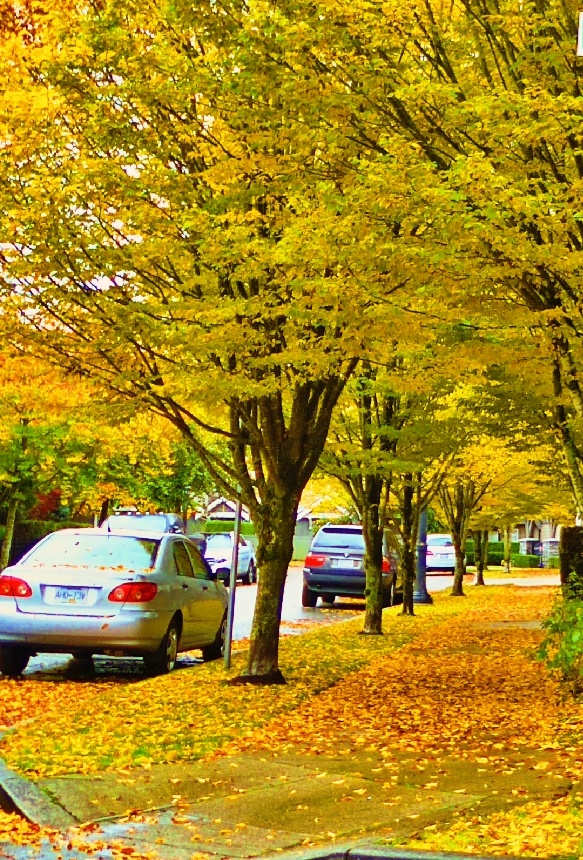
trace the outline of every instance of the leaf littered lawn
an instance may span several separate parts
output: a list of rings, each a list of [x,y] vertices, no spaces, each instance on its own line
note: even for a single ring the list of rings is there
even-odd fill
[[[245,654],[235,654],[231,671],[226,671],[220,661],[177,671],[167,676],[148,679],[126,686],[112,686],[91,681],[82,698],[78,698],[79,683],[69,688],[68,699],[43,700],[45,711],[7,734],[0,745],[0,753],[10,767],[32,779],[74,773],[83,774],[123,767],[141,766],[146,768],[156,763],[199,759],[237,738],[252,736],[274,717],[292,710],[371,661],[394,651],[421,631],[461,612],[464,606],[442,596],[433,607],[421,607],[417,618],[400,618],[397,607],[385,613],[385,637],[361,636],[362,617],[282,639],[280,646],[280,662],[288,684],[274,687],[230,686],[225,682],[244,670]],[[11,688],[14,695],[21,689],[26,689],[26,680]],[[0,678],[0,691],[5,681]]]
[[[135,767],[150,769],[154,763],[254,754],[283,761],[313,760],[320,786],[327,781],[339,792],[330,809],[344,823],[371,792],[382,824],[366,833],[380,842],[425,849],[540,856],[581,856],[580,783],[583,777],[583,705],[563,695],[559,684],[534,657],[542,635],[538,622],[548,614],[557,589],[503,587],[468,588],[465,600],[439,594],[433,607],[417,607],[417,618],[400,618],[395,609],[385,611],[385,637],[359,636],[361,618],[281,640],[281,663],[289,683],[283,687],[232,687],[224,683],[244,667],[243,655],[237,656],[231,673],[218,664],[198,666],[124,687],[92,686],[85,699],[7,733],[1,751],[10,765],[34,777]],[[337,765],[342,760],[350,774],[369,761],[368,788],[344,789],[351,782]],[[319,831],[314,824],[313,842],[329,840],[334,834]]]

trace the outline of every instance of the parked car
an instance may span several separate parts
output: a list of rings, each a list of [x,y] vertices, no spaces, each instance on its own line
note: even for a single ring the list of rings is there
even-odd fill
[[[111,530],[154,531],[185,534],[185,526],[181,517],[174,513],[166,513],[146,514],[127,511],[117,512],[107,517],[101,525],[101,529]]]
[[[95,654],[142,657],[147,670],[154,674],[169,672],[175,666],[177,652],[200,648],[205,660],[218,658],[223,653],[228,596],[225,588],[208,569],[196,547],[183,536],[169,533],[109,531],[99,528],[61,530],[44,538],[16,564],[5,569],[0,576],[0,671],[6,675],[18,675],[25,669],[30,658],[38,652],[69,653],[77,657],[89,657]]]
[[[455,554],[454,547],[451,535],[447,534],[427,534],[426,573],[441,571],[452,572],[455,570]]]
[[[232,561],[233,545],[233,532],[220,532],[206,535],[205,558],[211,569],[219,579],[227,583],[229,582]],[[239,543],[237,573],[237,577],[244,584],[249,584],[257,581],[258,577],[255,551],[251,543],[239,535]]]
[[[304,581],[302,593],[302,607],[315,607],[319,596],[325,604],[332,604],[337,596],[364,597],[365,587],[365,577],[364,564],[365,546],[361,526],[327,524],[319,529],[312,542],[304,564]],[[385,548],[385,557],[383,563],[383,607],[402,602],[402,584],[398,577],[398,566],[396,554]]]

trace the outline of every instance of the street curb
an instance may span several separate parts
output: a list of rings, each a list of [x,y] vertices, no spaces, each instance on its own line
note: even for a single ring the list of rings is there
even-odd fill
[[[347,844],[324,846],[301,851],[299,850],[279,853],[270,857],[277,856],[278,860],[470,860],[500,860],[501,854],[496,858],[490,855],[484,855],[422,851],[413,851],[390,846],[384,848],[364,842],[359,844]],[[534,860],[534,858],[524,857],[520,860]]]
[[[59,805],[49,799],[34,783],[8,768],[3,759],[0,759],[0,806],[10,811],[17,811],[32,823],[42,827],[50,827],[60,830],[64,830],[79,823],[73,816]]]

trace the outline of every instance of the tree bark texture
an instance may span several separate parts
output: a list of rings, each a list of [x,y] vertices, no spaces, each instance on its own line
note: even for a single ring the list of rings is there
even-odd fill
[[[583,599],[583,527],[576,526],[562,528],[559,548],[560,570],[560,579],[564,595],[569,599]]]
[[[257,563],[260,574],[251,634],[247,669],[239,681],[251,678],[262,679],[267,683],[283,683],[283,677],[280,672],[278,660],[279,630],[284,589],[287,571],[293,555],[293,540],[299,499],[293,492],[273,497],[268,504],[262,505],[260,511],[255,512],[254,518],[258,540]]]
[[[487,560],[488,542],[488,532],[479,529],[474,531],[474,557],[476,568],[476,572],[475,585],[485,585],[484,576],[485,561]]]
[[[18,510],[19,502],[16,492],[13,490],[8,505],[5,532],[0,553],[0,571],[9,566],[17,514]]]
[[[413,596],[416,572],[415,568],[416,552],[415,554],[417,536],[415,511],[413,503],[414,493],[413,474],[406,474],[401,503],[401,527],[402,549],[401,564],[403,583],[403,605],[401,615],[414,615],[414,609]]]
[[[511,569],[511,527],[505,524],[503,532],[504,552],[504,564],[506,573],[510,573]]]

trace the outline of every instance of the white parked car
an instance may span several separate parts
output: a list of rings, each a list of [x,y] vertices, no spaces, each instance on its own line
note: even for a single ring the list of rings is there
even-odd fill
[[[451,535],[447,534],[427,534],[426,570],[428,573],[440,571],[453,572],[455,569],[455,554],[454,547]]]
[[[233,532],[221,532],[207,535],[204,556],[212,571],[218,579],[229,584],[233,549]],[[257,581],[257,567],[254,547],[240,535],[239,542],[237,577],[244,584],[249,584]]]

